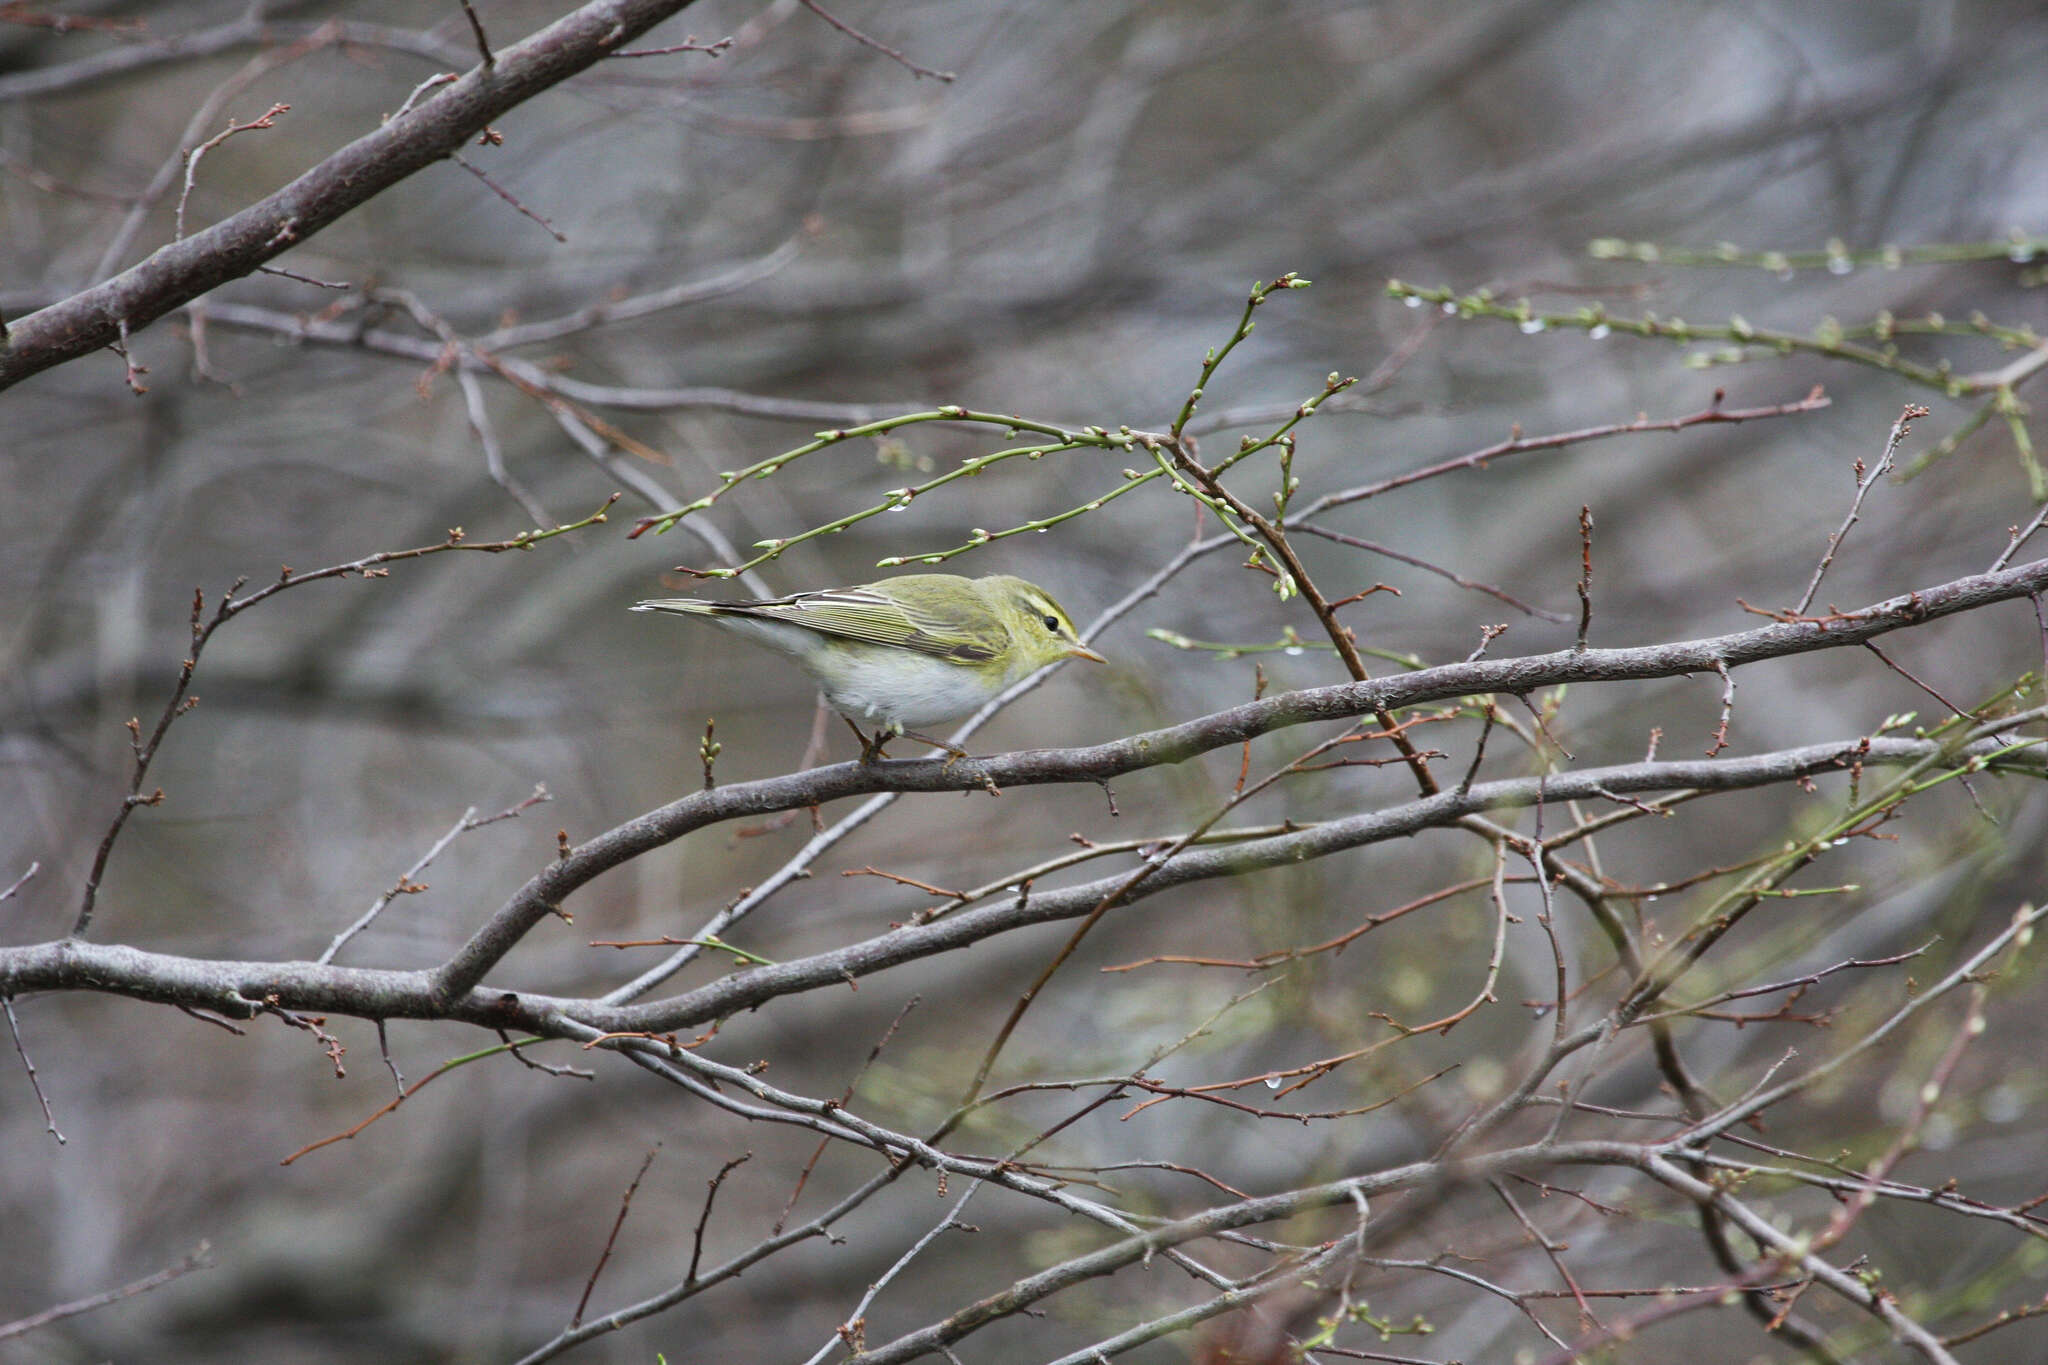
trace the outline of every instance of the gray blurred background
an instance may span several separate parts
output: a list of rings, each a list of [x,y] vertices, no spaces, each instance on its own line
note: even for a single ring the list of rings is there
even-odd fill
[[[697,735],[715,716],[724,781],[785,772],[801,755],[813,698],[801,675],[722,637],[624,610],[713,556],[685,530],[626,541],[628,525],[859,411],[767,419],[744,396],[901,411],[952,402],[1063,422],[1163,427],[1258,279],[1297,269],[1315,286],[1274,300],[1203,409],[1292,402],[1413,348],[1360,407],[1305,426],[1296,470],[1314,495],[1534,432],[1797,398],[1825,383],[1827,412],[1526,456],[1357,507],[1328,521],[1575,617],[1580,504],[1599,521],[1595,643],[1637,643],[1745,628],[1736,601],[1790,603],[1904,402],[1931,404],[1910,449],[1930,447],[1975,410],[1890,375],[1809,356],[1693,369],[1699,347],[1453,320],[1385,298],[1388,277],[1609,310],[1807,330],[1889,311],[2043,325],[2024,262],[1779,273],[1589,261],[1589,238],[1788,249],[1996,239],[2048,225],[2048,20],[2033,3],[1529,3],[840,0],[833,12],[956,82],[922,79],[789,4],[703,0],[640,46],[735,36],[731,50],[614,62],[520,108],[468,159],[567,238],[563,244],[454,165],[419,174],[282,259],[301,276],[405,292],[459,336],[730,274],[701,301],[511,350],[585,385],[730,391],[581,407],[662,458],[580,447],[547,407],[488,373],[475,382],[506,476],[495,481],[461,386],[418,356],[289,337],[294,314],[436,345],[405,308],[270,275],[217,290],[197,372],[192,317],[165,319],[133,339],[149,392],[132,395],[112,354],[71,363],[0,396],[0,884],[43,866],[0,916],[6,942],[59,937],[126,780],[126,718],[158,711],[184,649],[191,591],[441,539],[451,525],[491,540],[625,496],[608,525],[510,557],[454,555],[297,591],[222,630],[153,777],[170,798],[138,815],[114,857],[95,932],[167,953],[311,957],[471,806],[493,813],[546,784],[554,802],[458,840],[342,962],[409,967],[435,962],[553,853],[698,785]],[[6,1359],[504,1360],[564,1323],[642,1155],[662,1143],[594,1302],[610,1307],[679,1278],[708,1176],[751,1149],[720,1195],[705,1253],[731,1255],[778,1217],[813,1142],[709,1112],[615,1064],[583,1082],[496,1062],[461,1069],[358,1138],[279,1169],[282,1155],[363,1118],[391,1094],[371,1028],[341,1020],[348,1078],[274,1020],[237,1039],[184,1016],[104,996],[21,1000],[22,1033],[69,1144],[57,1148],[13,1058],[0,1071],[0,1321],[146,1274],[210,1239],[217,1268],[0,1348]],[[200,162],[186,217],[207,223],[280,184],[473,57],[457,6],[271,4],[274,41],[38,87],[79,60],[237,19],[243,4],[79,4],[63,13],[146,23],[146,34],[0,24],[0,305],[11,318],[97,278],[137,191],[175,168],[115,268],[170,240],[187,120],[232,82],[200,137],[288,102],[274,129],[235,136]],[[1487,865],[1483,849],[1443,836],[1164,898],[1104,928],[1027,1021],[1001,1076],[1110,1074],[1185,1033],[1248,983],[1236,973],[1095,971],[1156,952],[1239,956],[1318,938]],[[967,885],[1095,838],[1169,832],[1210,809],[1237,769],[1232,755],[1119,783],[1115,823],[1094,789],[904,801],[749,920],[735,941],[777,959],[877,933],[924,902],[854,867]],[[908,998],[923,998],[859,1091],[878,1121],[920,1130],[945,1114],[1004,1008],[1066,932],[1056,928],[733,1020],[714,1048],[808,1094],[836,1095]],[[1347,1125],[1282,1129],[1181,1106],[1078,1124],[1049,1160],[1134,1152],[1204,1166],[1252,1193],[1422,1153],[1438,1119],[1498,1086],[1532,1022],[1512,1006],[1305,1096],[1306,1108],[1362,1104],[1462,1059],[1442,1093]],[[980,734],[976,749],[1093,742],[1249,697],[1254,663],[1174,650],[1146,630],[1252,644],[1316,626],[1226,553],[1206,558],[1098,641],[1113,669],[1064,672]],[[1901,845],[1849,851],[1819,879],[1865,886],[1756,945],[1781,966],[1963,941],[2041,885],[2041,803],[1996,790],[1997,832],[1958,793],[1933,796]],[[915,1175],[890,1199],[701,1301],[584,1348],[585,1360],[803,1360],[944,1206]],[[1302,970],[1220,1024],[1180,1077],[1229,1076],[1356,1045],[1368,1009],[1429,1018],[1475,989],[1491,917],[1470,903]],[[641,960],[587,942],[687,931],[802,845],[806,822],[751,838],[710,830],[601,879],[491,978],[511,988],[602,993]],[[1995,421],[1913,483],[1880,485],[1820,597],[1847,607],[1984,568],[2034,508],[2008,433]],[[882,556],[946,547],[1117,487],[1124,459],[1077,453],[997,470],[764,566],[772,591],[864,580]],[[1050,534],[1006,541],[948,567],[1028,574],[1087,622],[1197,530],[1185,501],[1149,488]],[[1332,592],[1400,586],[1350,610],[1367,643],[1443,662],[1509,619],[1495,655],[1563,647],[1574,632],[1403,565],[1317,542],[1313,562]],[[996,448],[987,435],[931,425],[826,451],[726,500],[706,519],[740,547],[863,507],[914,472]],[[1740,675],[1736,752],[1857,734],[1931,699],[1870,659],[1827,657]],[[1920,1179],[1968,1168],[1982,1198],[2025,1198],[2042,1173],[2040,1051],[2016,999],[1975,1093],[1992,1096]],[[877,1303],[870,1341],[917,1326],[1097,1237],[987,1194],[977,1234]],[[1559,727],[1583,763],[1704,747],[1719,707],[1716,679],[1575,693]],[[1609,846],[1610,870],[1648,880],[1740,859],[1788,829],[1791,794],[1735,799]],[[1975,703],[2039,659],[2032,620],[2014,608],[1900,640],[1894,656],[1946,696]],[[1046,1359],[1173,1301],[1158,1268],[976,1337],[968,1361]],[[1540,1341],[1513,1312],[1435,1284],[1365,1288],[1377,1310],[1434,1317],[1417,1356],[1503,1361]],[[1969,1282],[2027,1295],[2010,1233],[1957,1242],[1880,1208],[1871,1249],[1937,1293]],[[1650,1281],[1708,1274],[1685,1226],[1604,1242],[1598,1222],[1573,1225],[1585,1273]],[[1248,817],[1322,814],[1400,793],[1394,778],[1346,772],[1284,789]],[[489,1038],[397,1023],[391,1046],[409,1080]],[[1709,1073],[1827,1039],[1762,1029],[1702,1044]],[[1733,1313],[1677,1329],[1699,1359],[1772,1350]],[[964,1144],[999,1151],[1069,1110],[1071,1098],[1008,1109]],[[479,0],[494,41],[513,42],[567,7]],[[1131,1173],[1133,1206],[1184,1212],[1205,1191],[1169,1174]],[[829,1152],[796,1207],[814,1213],[872,1164]],[[388,30],[260,66],[332,16]],[[1967,373],[2011,359],[1980,339],[1907,341]],[[1548,951],[1518,942],[1502,1000],[1547,992]],[[1275,688],[1337,680],[1332,659],[1259,655]],[[1808,1117],[1863,1133],[1882,1075]],[[1640,1064],[1609,1101],[1655,1098]],[[1389,1255],[1464,1246],[1452,1226]],[[2024,1357],[2018,1329],[1974,1359]]]

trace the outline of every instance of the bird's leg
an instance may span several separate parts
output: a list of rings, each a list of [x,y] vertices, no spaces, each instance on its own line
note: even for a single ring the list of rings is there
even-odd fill
[[[945,741],[907,730],[899,732],[903,737],[946,752],[949,756],[941,771],[949,770],[952,764],[970,756],[967,752]]]
[[[892,737],[892,732],[886,728],[879,730],[871,737],[849,717],[842,714],[841,718],[853,732],[862,749],[860,761],[864,764],[870,764],[885,756],[882,751],[888,739]]]

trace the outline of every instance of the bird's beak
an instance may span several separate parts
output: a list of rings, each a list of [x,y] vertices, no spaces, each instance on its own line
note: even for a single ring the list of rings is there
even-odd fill
[[[1106,664],[1108,660],[1102,655],[1086,646],[1076,644],[1068,652],[1069,656]]]

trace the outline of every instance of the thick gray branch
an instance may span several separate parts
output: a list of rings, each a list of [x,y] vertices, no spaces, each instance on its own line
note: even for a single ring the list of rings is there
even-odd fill
[[[605,58],[623,44],[686,7],[691,0],[592,0],[528,39],[498,53],[495,66],[475,68],[411,110],[347,145],[268,197],[200,232],[170,244],[118,275],[24,317],[0,334],[0,390],[50,367],[98,350],[213,288],[249,273],[400,181],[454,152],[494,121],[530,98]]]
[[[1861,762],[1866,766],[1921,762],[1942,752],[1933,740],[1849,740],[1745,758],[1643,763],[1483,783],[1262,840],[1185,852],[1133,888],[1126,874],[954,914],[931,924],[903,927],[845,947],[744,972],[661,1002],[620,1007],[473,985],[450,993],[445,970],[404,972],[291,962],[211,961],[73,939],[0,950],[0,996],[47,990],[94,990],[244,1016],[268,997],[289,1009],[377,1018],[447,1019],[492,1028],[518,1028],[549,1036],[584,1036],[577,1028],[613,1032],[664,1032],[702,1024],[784,995],[819,989],[1036,924],[1085,915],[1112,893],[1127,905],[1178,886],[1315,858],[1444,826],[1479,811],[1670,790],[1736,790],[1779,783]],[[1986,741],[1953,758],[1987,757],[2002,747]],[[2041,770],[2039,748],[2007,759]],[[1007,760],[1059,756],[1048,753],[1004,756]]]

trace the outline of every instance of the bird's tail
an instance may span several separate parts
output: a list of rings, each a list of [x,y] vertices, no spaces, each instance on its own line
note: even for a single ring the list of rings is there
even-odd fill
[[[727,605],[695,598],[642,600],[629,609],[636,611],[647,611],[680,614],[712,615],[723,614]]]

